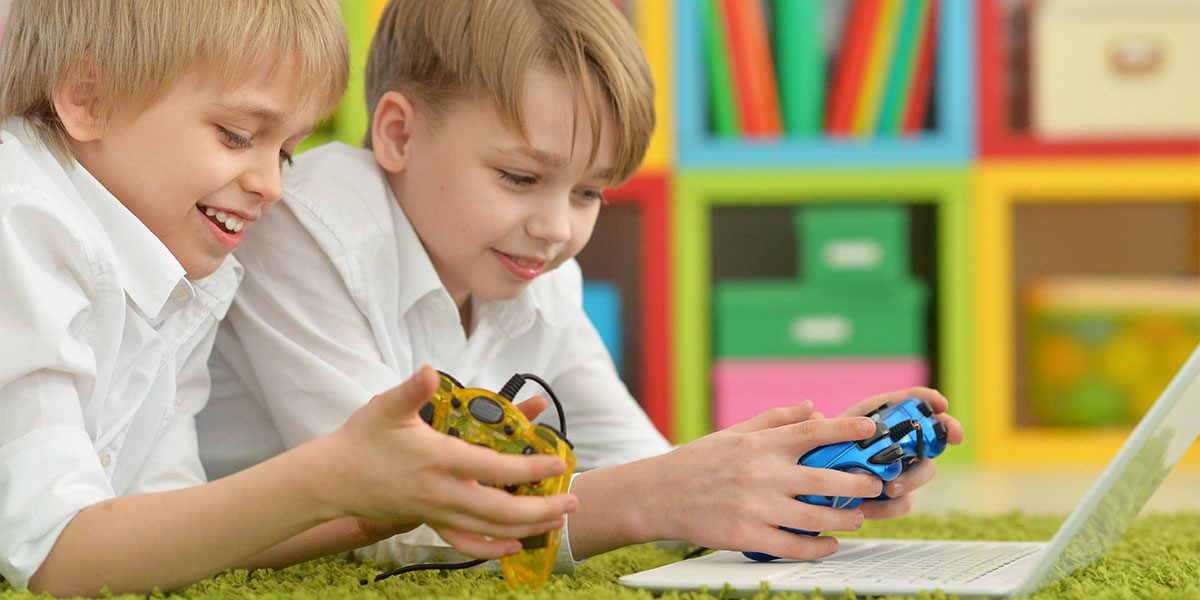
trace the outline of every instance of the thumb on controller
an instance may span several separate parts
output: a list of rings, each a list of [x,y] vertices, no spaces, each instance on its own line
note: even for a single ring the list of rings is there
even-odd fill
[[[403,383],[384,392],[374,397],[370,403],[376,408],[384,422],[393,423],[399,422],[416,415],[421,408],[433,398],[439,383],[439,378],[436,372],[429,366],[425,365],[416,373]]]

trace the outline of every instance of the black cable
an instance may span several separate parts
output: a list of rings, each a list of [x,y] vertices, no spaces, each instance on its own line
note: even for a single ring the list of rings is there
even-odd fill
[[[538,376],[531,374],[522,374],[523,377],[536,381],[549,395],[556,409],[557,414],[560,426],[560,434],[565,440],[567,434],[564,410],[559,400],[548,383]]]
[[[360,585],[366,585],[372,582],[377,582],[390,577],[406,573],[424,570],[455,570],[468,568],[476,566],[486,562],[483,558],[460,563],[430,563],[410,565],[396,569],[392,571],[377,575],[373,579],[369,578],[360,579]]]
[[[697,557],[710,549],[706,547],[698,547],[685,555],[682,560],[686,560]]]

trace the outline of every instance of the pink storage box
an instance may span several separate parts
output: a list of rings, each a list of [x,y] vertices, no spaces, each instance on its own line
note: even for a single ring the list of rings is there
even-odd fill
[[[928,383],[929,369],[926,360],[921,357],[908,358],[813,360],[717,360],[713,369],[714,427],[720,429],[736,424],[771,408],[795,404],[810,398],[817,409],[827,416],[835,416],[862,399],[881,393]]]

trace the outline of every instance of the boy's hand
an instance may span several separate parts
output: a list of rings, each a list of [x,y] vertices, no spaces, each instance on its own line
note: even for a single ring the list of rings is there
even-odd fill
[[[911,492],[930,481],[937,472],[932,460],[922,460],[913,463],[902,475],[885,484],[884,490],[890,500],[866,500],[859,506],[867,518],[878,519],[897,517],[909,513],[912,503]],[[934,418],[943,424],[947,430],[947,443],[952,444],[960,444],[964,437],[964,431],[959,421],[947,413],[948,407],[948,400],[939,391],[925,387],[915,387],[909,389],[886,393],[863,400],[845,411],[842,416],[853,416],[864,415],[886,402],[899,402],[909,398],[915,398],[928,402],[934,411]]]
[[[868,418],[811,419],[812,404],[807,401],[796,406],[773,409],[737,425],[684,445],[661,457],[654,472],[657,480],[643,482],[658,492],[662,530],[655,535],[662,539],[684,539],[706,547],[763,552],[792,559],[811,559],[829,555],[838,549],[834,538],[799,535],[778,529],[782,526],[809,531],[855,531],[863,524],[863,512],[857,509],[842,510],[795,501],[796,496],[810,494],[837,496],[874,497],[882,491],[878,477],[796,465],[799,457],[814,448],[831,443],[868,438],[876,429]]]
[[[482,558],[496,558],[521,551],[519,539],[562,527],[565,513],[573,512],[579,502],[570,494],[547,497],[519,496],[479,483],[514,484],[535,481],[561,474],[566,467],[558,457],[510,455],[474,445],[433,430],[417,415],[420,408],[434,395],[438,381],[436,373],[427,366],[406,382],[376,397],[352,415],[341,429],[312,443],[324,446],[316,454],[329,460],[322,472],[333,474],[333,480],[320,482],[333,507],[345,514],[396,524],[427,523],[459,552]],[[535,413],[545,406],[545,399],[535,399],[521,410]]]

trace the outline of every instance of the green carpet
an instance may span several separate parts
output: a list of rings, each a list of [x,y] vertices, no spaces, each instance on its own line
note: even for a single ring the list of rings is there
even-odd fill
[[[678,560],[682,554],[647,545],[621,549],[584,562],[573,577],[556,576],[537,594],[507,591],[499,573],[478,571],[416,572],[362,587],[358,579],[381,572],[384,566],[327,558],[279,571],[231,571],[197,583],[172,594],[153,594],[154,598],[350,598],[358,600],[373,598],[460,598],[497,599],[554,598],[560,597],[610,599],[652,598],[647,592],[624,588],[617,583],[618,576]],[[1200,513],[1140,517],[1106,557],[1036,594],[1033,598],[1094,600],[1099,598],[1156,599],[1200,598]],[[958,514],[947,517],[911,516],[892,521],[868,523],[858,535],[885,538],[894,537],[946,539],[1049,540],[1063,518],[1015,514],[984,519]],[[27,592],[17,592],[0,582],[0,600],[25,600],[37,597]],[[662,598],[683,600],[720,598],[720,589],[713,593],[667,594]],[[823,595],[813,594],[811,598],[852,600],[859,597],[848,591],[832,590]],[[797,594],[778,594],[774,598],[805,598]],[[921,598],[944,598],[942,594],[930,594]]]

